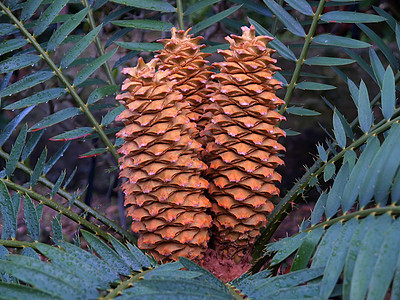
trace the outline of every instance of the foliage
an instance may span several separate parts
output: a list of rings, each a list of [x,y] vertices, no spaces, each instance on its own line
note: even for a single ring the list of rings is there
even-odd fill
[[[24,1],[9,0],[0,2],[0,58],[2,120],[7,120],[0,135],[0,155],[3,161],[0,184],[1,239],[0,244],[0,298],[39,299],[75,298],[200,299],[266,299],[306,298],[383,299],[388,293],[392,299],[400,299],[400,241],[399,237],[400,161],[400,110],[395,96],[400,76],[398,58],[391,50],[400,51],[400,24],[380,6],[354,11],[358,1],[314,1],[294,0],[278,1],[190,1],[191,6],[183,7],[182,1],[141,0],[53,1],[30,0]],[[258,33],[276,37],[269,45],[278,51],[279,63],[290,65],[293,70],[284,70],[275,76],[284,86],[282,114],[287,113],[287,118],[311,118],[321,114],[313,109],[293,105],[294,93],[302,93],[303,97],[317,93],[327,94],[337,107],[324,97],[320,100],[332,109],[332,127],[326,130],[328,138],[317,145],[315,162],[279,201],[269,219],[269,223],[254,246],[252,270],[232,282],[224,283],[206,270],[183,258],[178,262],[159,265],[135,247],[136,237],[83,201],[87,189],[67,188],[75,173],[67,176],[65,170],[50,181],[48,174],[75,143],[91,149],[79,156],[103,158],[111,173],[116,168],[121,141],[114,138],[118,128],[113,121],[122,108],[114,101],[108,101],[119,89],[119,68],[130,64],[131,60],[161,47],[153,37],[164,37],[174,24],[184,27],[193,26],[193,32],[206,35],[207,53],[227,48],[211,38],[217,29],[226,34],[239,32],[240,25],[253,24]],[[320,193],[310,217],[302,223],[298,234],[268,244],[279,226],[296,204],[301,202],[311,190]],[[52,221],[52,247],[40,235],[44,207],[54,210],[59,214]],[[327,33],[333,24],[350,27],[362,35],[361,39]],[[57,132],[46,145],[55,141],[62,146],[50,158],[41,136],[55,128]],[[63,217],[71,220],[76,227],[75,246],[63,234]],[[353,100],[356,117],[349,123],[349,112],[340,110],[339,101]],[[338,83],[322,74],[323,68],[331,68],[342,81]],[[362,74],[352,80],[344,67],[351,64]],[[21,218],[25,223],[30,237],[17,235]],[[373,23],[386,27],[389,38],[382,39]],[[334,56],[308,56],[314,48]],[[347,85],[349,91],[346,95],[335,93],[336,87]],[[39,109],[47,108],[50,113],[40,117]],[[88,244],[88,251],[81,249],[80,242]],[[289,137],[299,132],[287,129]],[[23,200],[24,215],[18,215]],[[283,275],[281,271],[286,264],[291,264]],[[362,56],[367,48],[369,59]],[[151,37],[143,40],[144,32]],[[39,153],[34,164],[34,152]]]

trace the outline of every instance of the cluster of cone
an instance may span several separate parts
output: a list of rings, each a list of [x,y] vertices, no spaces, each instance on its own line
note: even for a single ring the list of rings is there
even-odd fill
[[[139,234],[138,245],[158,259],[165,261],[176,260],[180,256],[199,259],[207,249],[211,234],[217,251],[228,257],[240,259],[267,223],[266,216],[274,207],[269,199],[280,192],[274,185],[281,179],[275,168],[284,162],[276,155],[285,148],[276,141],[285,133],[275,125],[284,119],[275,109],[283,102],[274,94],[281,84],[271,77],[279,68],[274,66],[275,60],[269,56],[274,52],[265,45],[272,39],[264,36],[256,37],[254,28],[242,27],[243,35],[227,37],[231,50],[219,51],[226,61],[212,65],[221,71],[217,74],[211,72],[212,68],[205,59],[209,54],[202,53],[201,37],[193,37],[186,32],[172,29],[172,38],[159,41],[165,46],[148,65],[140,58],[137,67],[122,70],[127,77],[117,98],[126,108],[116,119],[125,123],[125,128],[116,135],[126,141],[120,149],[120,176],[128,180],[122,185],[128,215],[133,219],[132,230]]]

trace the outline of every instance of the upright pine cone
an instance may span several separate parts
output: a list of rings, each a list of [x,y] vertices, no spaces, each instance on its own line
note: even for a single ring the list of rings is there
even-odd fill
[[[219,82],[215,91],[210,98],[213,103],[206,109],[214,115],[206,128],[214,135],[215,141],[207,145],[206,150],[210,156],[210,160],[208,172],[212,202],[213,221],[216,228],[215,237],[218,251],[236,259],[240,259],[259,234],[261,228],[266,226],[268,213],[272,211],[273,205],[270,200],[271,196],[278,195],[279,191],[275,184],[280,181],[281,177],[274,169],[284,162],[276,155],[285,148],[276,141],[280,137],[285,136],[285,132],[275,125],[285,119],[275,109],[284,102],[275,95],[275,91],[281,87],[279,82],[271,77],[279,68],[275,66],[276,60],[270,57],[274,50],[267,48],[267,43],[273,39],[266,36],[256,37],[254,26],[250,27],[242,27],[243,32],[242,36],[232,35],[226,38],[230,45],[230,50],[218,51],[227,61],[213,64],[222,72],[211,77]]]
[[[191,259],[201,256],[207,245],[212,219],[204,211],[211,206],[209,201],[203,194],[208,185],[207,181],[200,177],[200,173],[206,169],[206,165],[197,158],[201,145],[191,138],[195,126],[183,113],[188,106],[180,92],[174,88],[177,82],[169,79],[170,71],[154,71],[159,59],[154,59],[146,65],[141,58],[135,68],[127,68],[122,71],[128,76],[121,89],[126,92],[116,97],[126,108],[116,119],[124,122],[125,127],[116,135],[126,141],[118,152],[123,155],[120,160],[120,176],[128,179],[122,186],[125,196],[125,205],[129,205],[127,215],[133,218],[132,231],[139,233],[138,247],[147,250],[159,260],[176,260],[180,255]]]
[[[207,116],[203,116],[205,107],[210,103],[207,96],[209,92],[206,86],[213,72],[209,71],[212,67],[206,64],[210,63],[204,59],[211,55],[200,51],[206,45],[198,45],[204,38],[200,36],[194,37],[188,34],[190,29],[184,31],[171,28],[172,37],[169,39],[164,39],[157,41],[164,45],[164,49],[160,50],[155,57],[160,59],[160,63],[159,70],[166,70],[170,71],[169,79],[177,81],[175,88],[183,94],[183,100],[188,101],[190,105],[186,115],[197,124],[198,131],[202,131],[207,122]],[[202,143],[206,143],[203,139]]]

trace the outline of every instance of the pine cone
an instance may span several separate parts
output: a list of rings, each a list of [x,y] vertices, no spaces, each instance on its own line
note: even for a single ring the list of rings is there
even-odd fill
[[[170,80],[170,71],[154,71],[159,59],[154,59],[146,65],[140,58],[137,67],[122,70],[128,76],[121,89],[126,92],[116,97],[126,108],[116,119],[125,123],[125,127],[116,135],[126,141],[118,152],[123,155],[120,160],[120,176],[128,179],[122,186],[125,196],[125,205],[129,205],[127,215],[133,218],[132,230],[139,234],[138,245],[141,249],[148,250],[156,259],[166,261],[175,260],[182,256],[192,259],[200,256],[206,250],[212,219],[204,211],[212,205],[204,195],[204,190],[208,188],[208,182],[200,177],[200,173],[206,169],[206,165],[197,158],[201,145],[192,139],[195,125],[183,113],[188,107],[180,91],[175,88],[177,82]]]
[[[253,244],[262,227],[266,227],[267,215],[274,207],[270,198],[280,193],[276,185],[282,178],[274,169],[284,162],[276,155],[285,148],[276,141],[280,137],[285,136],[285,132],[275,125],[285,119],[275,109],[284,102],[275,95],[275,91],[281,87],[279,82],[271,77],[279,68],[275,66],[276,60],[269,56],[275,51],[265,46],[272,38],[264,36],[255,37],[255,29],[251,25],[251,29],[242,26],[243,36],[232,35],[226,38],[230,44],[230,50],[218,51],[227,61],[213,64],[222,71],[211,77],[218,81],[216,90],[211,96],[212,103],[206,110],[214,115],[205,129],[211,132],[215,140],[207,145],[206,150],[210,158],[209,168],[207,172],[210,183],[209,193],[212,199],[212,208],[217,248],[229,256],[237,259],[243,256],[249,246]]]
[[[183,100],[188,101],[190,105],[189,110],[185,113],[189,119],[195,122],[199,131],[203,130],[208,121],[207,115],[204,115],[204,108],[210,104],[207,96],[210,92],[206,87],[213,73],[209,70],[213,68],[206,64],[210,63],[204,59],[211,55],[200,51],[206,45],[198,45],[204,38],[200,36],[194,37],[188,34],[189,30],[177,30],[174,26],[171,30],[172,35],[171,39],[164,39],[157,41],[164,45],[164,49],[157,52],[156,58],[160,59],[160,63],[159,70],[166,70],[170,71],[169,80],[177,80],[176,89],[181,92],[183,96]],[[196,139],[205,145],[205,139],[200,138],[197,133]]]

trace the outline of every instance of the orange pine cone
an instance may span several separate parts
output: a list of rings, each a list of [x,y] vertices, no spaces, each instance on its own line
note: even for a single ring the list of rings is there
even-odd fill
[[[189,119],[195,122],[199,131],[202,131],[207,123],[208,119],[204,112],[204,108],[209,105],[209,101],[206,95],[210,92],[206,87],[213,73],[209,70],[213,68],[206,64],[210,63],[204,59],[211,55],[200,51],[206,45],[198,45],[204,38],[200,36],[194,37],[188,34],[190,29],[184,31],[171,28],[172,37],[169,39],[164,39],[157,41],[164,45],[164,49],[157,51],[156,58],[160,59],[159,70],[166,70],[170,71],[169,79],[177,81],[175,87],[183,96],[183,100],[188,101],[189,105],[186,115]],[[205,144],[205,140],[197,136],[197,140]]]
[[[268,213],[272,211],[273,205],[269,198],[278,195],[279,191],[275,184],[281,181],[281,176],[273,169],[284,163],[276,154],[286,149],[277,142],[277,138],[285,136],[285,132],[275,125],[285,119],[275,109],[284,102],[275,95],[275,91],[281,87],[279,82],[271,77],[279,68],[275,66],[276,60],[270,57],[274,50],[267,48],[267,43],[273,39],[265,36],[255,37],[255,28],[242,27],[243,32],[242,36],[232,35],[226,38],[230,44],[230,50],[217,51],[225,57],[225,62],[213,63],[221,72],[212,76],[218,82],[210,99],[213,103],[205,110],[213,115],[211,122],[204,128],[214,136],[214,142],[208,144],[206,148],[209,159],[209,168],[207,172],[210,183],[209,191],[212,201],[213,220],[215,227],[215,235],[218,251],[237,258],[241,258],[260,233],[261,228],[266,226]]]
[[[196,130],[194,125],[184,113],[189,104],[182,100],[182,93],[175,88],[177,82],[170,80],[170,71],[154,71],[159,59],[154,59],[146,65],[141,58],[135,68],[127,68],[122,71],[128,77],[124,82],[122,88],[124,92],[116,97],[126,108],[116,119],[125,123],[125,127],[116,135],[126,141],[118,152],[123,155],[120,160],[120,176],[128,179],[122,186],[125,196],[125,205],[128,206],[127,215],[133,218],[132,230],[139,234],[138,246],[142,249],[146,250],[159,260],[170,261],[182,256],[192,259],[200,256],[206,250],[212,219],[204,212],[212,205],[204,195],[204,190],[208,188],[208,182],[200,177],[200,173],[206,169],[206,165],[197,158],[202,146],[191,137]]]

